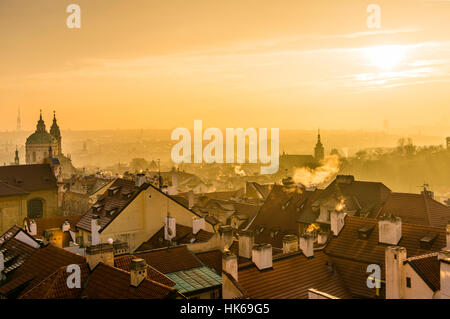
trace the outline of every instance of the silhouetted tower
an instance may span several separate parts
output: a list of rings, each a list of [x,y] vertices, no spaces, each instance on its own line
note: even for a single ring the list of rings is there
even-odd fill
[[[57,123],[56,117],[56,113],[54,110],[54,114],[53,123],[51,127],[50,134],[57,140],[58,148],[56,154],[60,155],[61,153],[62,155],[62,150],[61,139],[62,141],[60,129]]]
[[[16,165],[20,165],[19,154],[19,152],[16,145],[15,158],[14,162],[15,164]]]
[[[324,159],[324,148],[322,142],[321,144],[320,130],[319,128],[318,135],[318,139],[315,148],[315,157],[316,161],[320,161]]]

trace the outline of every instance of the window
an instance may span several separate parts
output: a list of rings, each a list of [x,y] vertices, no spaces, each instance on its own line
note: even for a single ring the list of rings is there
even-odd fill
[[[407,288],[411,288],[411,278],[410,277],[406,277],[406,284]]]
[[[44,209],[44,205],[42,200],[40,199],[33,199],[27,202],[27,214],[29,218],[39,218],[43,217]]]

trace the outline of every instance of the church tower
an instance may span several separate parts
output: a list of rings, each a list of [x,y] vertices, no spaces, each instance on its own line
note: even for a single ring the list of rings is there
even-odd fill
[[[51,127],[50,133],[57,141],[57,150],[56,154],[60,155],[61,153],[62,155],[62,148],[61,141],[62,139],[60,129],[57,123],[56,117],[56,113],[54,110],[54,114],[53,123]]]
[[[15,165],[20,165],[19,154],[19,152],[17,146],[16,147],[15,155],[15,159],[14,161]]]
[[[318,162],[324,159],[324,148],[322,142],[321,144],[320,130],[319,128],[318,134],[318,138],[317,143],[315,147],[315,158],[317,162]]]

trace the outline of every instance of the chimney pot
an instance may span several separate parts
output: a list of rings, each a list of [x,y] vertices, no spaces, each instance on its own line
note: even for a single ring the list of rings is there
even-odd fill
[[[227,251],[223,253],[222,258],[222,269],[228,273],[237,281],[238,279],[238,260],[237,256],[228,251]]]
[[[300,248],[305,256],[309,258],[309,257],[313,257],[314,253],[314,238],[312,235],[308,234],[307,234],[300,237]]]
[[[269,244],[257,244],[259,245],[254,245],[252,251],[252,261],[256,266],[259,270],[264,270],[269,269],[273,267],[272,252],[272,246]]]
[[[248,230],[247,231],[243,231],[239,232],[239,256],[244,258],[251,259],[252,257],[252,249],[254,245],[254,235],[252,231]]]
[[[97,215],[93,215],[91,219],[91,245],[95,245],[93,246],[100,244],[100,236],[99,231],[101,228],[101,226],[99,224],[99,218],[101,218]]]
[[[146,279],[147,275],[147,265],[146,260],[138,258],[140,259],[134,259],[131,261],[130,278],[130,282],[131,286],[136,287],[138,287],[143,280]]]
[[[334,236],[338,236],[340,232],[344,226],[345,220],[345,213],[343,210],[339,211],[335,210],[330,212],[330,222],[331,230],[334,235]]]
[[[394,245],[398,245],[401,239],[402,235],[402,223],[400,218],[392,216],[386,216],[388,217],[383,217],[378,221],[379,235],[379,242],[385,244]]]
[[[285,235],[282,240],[283,244],[283,252],[284,254],[292,252],[297,252],[299,249],[299,241],[298,236],[293,234],[288,234],[290,235]]]
[[[204,218],[196,217],[194,217],[193,220],[193,226],[192,224],[193,234],[195,235],[201,230],[205,230],[206,227],[205,220]]]

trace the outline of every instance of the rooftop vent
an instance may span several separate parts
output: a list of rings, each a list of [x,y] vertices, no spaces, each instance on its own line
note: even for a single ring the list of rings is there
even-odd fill
[[[358,238],[360,239],[367,240],[372,232],[374,230],[375,226],[365,226],[359,229],[358,230]]]
[[[438,236],[438,234],[430,234],[423,237],[419,240],[420,244],[420,248],[428,250],[432,248],[432,246],[435,240]]]

